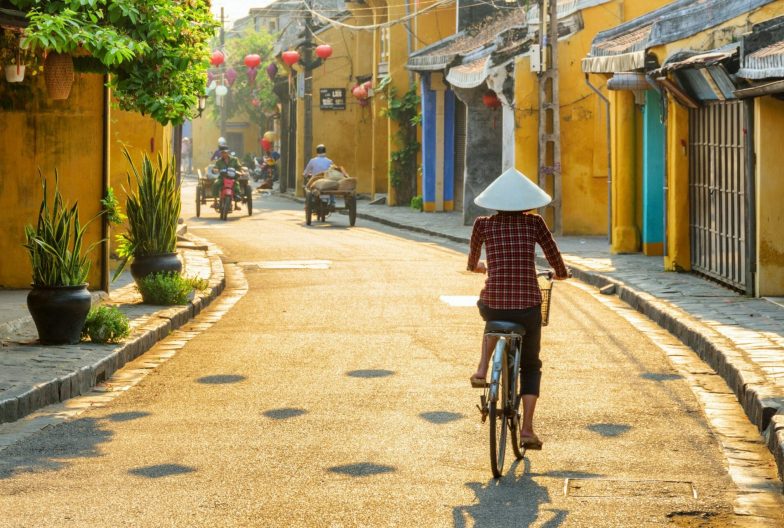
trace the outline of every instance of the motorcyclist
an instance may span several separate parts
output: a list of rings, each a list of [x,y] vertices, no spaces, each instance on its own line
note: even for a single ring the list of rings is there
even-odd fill
[[[234,180],[234,184],[233,188],[235,197],[239,197],[240,189],[238,179],[239,173],[242,169],[240,162],[235,156],[232,156],[228,146],[225,144],[219,147],[219,158],[215,163],[215,167],[219,172],[218,176],[212,185],[212,189],[214,198],[213,207],[218,208],[218,198],[223,187],[223,179],[226,174],[227,169],[231,168],[235,170],[237,174]],[[240,209],[239,205],[235,203],[235,209]]]
[[[228,149],[227,140],[223,137],[219,137],[218,140],[218,148],[213,154],[210,159],[211,161],[215,161],[221,158],[221,151],[222,147],[226,147],[226,149]]]

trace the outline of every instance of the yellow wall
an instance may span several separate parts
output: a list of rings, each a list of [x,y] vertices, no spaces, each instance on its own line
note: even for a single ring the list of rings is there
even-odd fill
[[[784,130],[784,102],[768,97],[755,99],[755,150],[757,154],[756,179],[757,225],[757,256],[758,260],[757,279],[755,290],[759,296],[784,296],[784,217],[784,155],[784,151],[781,147],[780,132]],[[769,133],[776,130],[780,133]]]
[[[586,57],[595,34],[667,4],[671,0],[657,0],[644,2],[619,0],[582,10],[584,29],[558,42],[561,127],[561,160],[563,184],[563,234],[582,235],[603,235],[607,233],[607,148],[606,113],[605,106],[586,84],[581,67],[581,59]],[[538,76],[530,70],[530,60],[528,56],[518,59],[516,71],[516,119],[517,123],[515,160],[517,168],[536,182],[538,175]],[[595,75],[590,78],[594,85],[603,89],[605,79]]]
[[[145,117],[138,113],[123,111],[112,107],[110,113],[110,185],[114,190],[123,211],[125,211],[127,194],[129,187],[127,176],[130,169],[123,154],[123,148],[127,148],[136,163],[140,163],[144,153],[154,159],[160,152],[166,160],[171,152],[171,126],[164,127],[149,117]],[[111,249],[113,254],[116,250],[117,244],[115,235],[123,231],[123,226],[119,226],[111,228]]]
[[[193,170],[200,169],[203,173],[210,162],[210,158],[217,148],[217,143],[220,136],[220,125],[210,117],[211,110],[206,110],[203,116],[192,120]],[[242,146],[229,144],[230,148],[236,151],[241,159],[240,150],[257,156],[261,155],[261,147],[259,142],[263,132],[257,124],[249,122],[247,116],[238,116],[227,121],[227,132],[242,134]]]
[[[667,192],[666,197],[667,203],[666,222],[667,253],[664,259],[664,268],[668,271],[691,270],[689,223],[689,161],[688,157],[689,125],[689,109],[680,105],[672,96],[668,96],[667,129],[666,143],[667,147]]]
[[[46,94],[42,78],[26,79],[23,86],[29,88],[29,97],[24,104],[24,111],[0,111],[0,224],[2,228],[0,239],[0,287],[21,288],[28,287],[32,279],[28,255],[23,247],[25,224],[35,224],[42,195],[37,169],[53,184],[55,169],[59,171],[61,192],[66,200],[79,203],[80,220],[84,223],[100,211],[103,186],[103,76],[88,74],[77,74],[69,99],[62,101],[50,100]],[[88,279],[91,289],[100,288],[101,274],[100,250],[92,253],[93,265]],[[101,220],[90,224],[85,241],[86,246],[101,239]],[[5,93],[0,89],[0,97],[6,97]]]

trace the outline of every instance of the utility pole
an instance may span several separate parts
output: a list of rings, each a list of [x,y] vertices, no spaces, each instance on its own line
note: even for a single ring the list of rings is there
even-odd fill
[[[312,61],[312,15],[311,11],[313,2],[310,0],[304,0],[306,8],[305,19],[305,41],[303,46],[304,84],[304,94],[303,98],[304,114],[304,128],[303,135],[304,143],[303,147],[305,160],[309,159],[313,154],[312,141],[313,141],[312,122],[312,70],[313,66]]]
[[[551,192],[553,200],[548,207],[552,210],[551,227],[556,235],[562,235],[562,192],[559,91],[558,62],[557,48],[558,40],[557,0],[538,0],[540,20],[539,33],[541,56],[543,67],[539,77],[539,147],[538,156],[539,160],[538,181],[540,187]]]
[[[224,138],[226,137],[226,101],[222,101],[220,109],[220,136]],[[220,48],[223,53],[225,42],[225,28],[224,7],[221,7],[221,17],[220,40]],[[222,78],[226,68],[225,61],[221,65]]]

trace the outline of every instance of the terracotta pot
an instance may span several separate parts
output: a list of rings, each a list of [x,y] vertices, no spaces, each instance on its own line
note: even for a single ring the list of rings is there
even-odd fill
[[[42,287],[34,286],[27,296],[27,303],[28,309],[32,316],[38,332],[40,342],[47,345],[70,344],[76,344],[80,342],[82,329],[91,306],[91,297],[86,284],[76,286]]]
[[[24,78],[25,70],[25,65],[5,65],[5,76],[7,82],[12,83],[22,82]]]
[[[73,60],[70,54],[50,52],[45,59],[44,68],[44,75],[47,89],[50,99],[63,100],[69,97],[74,78]]]

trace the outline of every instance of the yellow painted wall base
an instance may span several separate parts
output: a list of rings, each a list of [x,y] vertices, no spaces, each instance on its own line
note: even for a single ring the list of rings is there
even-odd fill
[[[664,250],[663,243],[643,243],[643,251],[645,255],[650,256],[661,256],[664,254]]]
[[[436,212],[436,203],[434,202],[424,202],[423,205],[423,211],[426,212]]]
[[[639,252],[640,244],[640,237],[639,232],[636,227],[630,226],[621,226],[613,228],[613,239],[611,249],[612,254],[635,253]]]
[[[444,211],[449,212],[454,211],[454,201],[450,200],[446,200],[448,201],[444,201]]]

